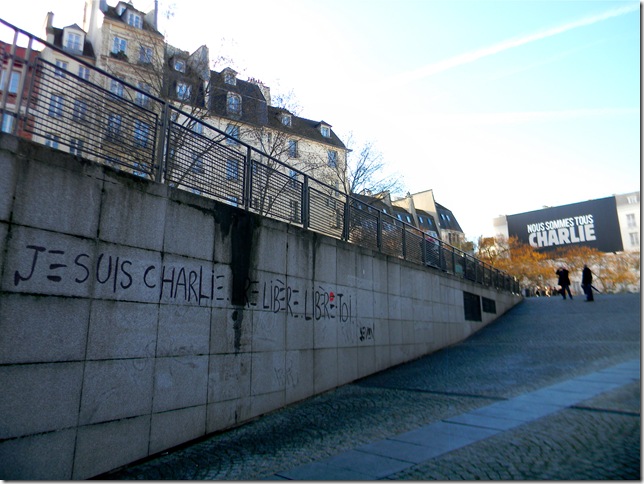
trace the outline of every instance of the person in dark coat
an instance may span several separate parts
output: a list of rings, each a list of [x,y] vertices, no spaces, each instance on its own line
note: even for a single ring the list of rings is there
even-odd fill
[[[584,265],[582,272],[582,278],[581,285],[583,290],[586,295],[586,301],[594,301],[592,283],[592,273],[588,266]]]
[[[570,290],[570,286],[569,271],[562,265],[556,272],[558,279],[558,283],[561,287],[561,291],[560,291],[562,295],[564,300],[566,299],[566,291],[572,301],[573,298]]]

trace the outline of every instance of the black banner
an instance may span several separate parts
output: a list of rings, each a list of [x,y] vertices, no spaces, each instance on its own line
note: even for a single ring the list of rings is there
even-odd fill
[[[616,207],[616,201],[614,197],[594,200],[507,216],[508,230],[509,236],[515,236],[521,241],[539,250],[551,250],[579,245],[591,247],[603,252],[611,252],[622,251],[623,247]]]

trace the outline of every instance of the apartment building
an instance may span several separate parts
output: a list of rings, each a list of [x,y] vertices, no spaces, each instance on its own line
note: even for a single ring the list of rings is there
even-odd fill
[[[12,52],[12,45],[0,41],[0,128],[3,132],[16,134],[26,139],[33,139],[29,126],[33,124],[33,116],[26,125],[18,123],[18,119],[26,117],[27,107],[23,101],[27,96],[30,85],[30,74],[39,52],[29,50],[23,47],[17,47]]]
[[[412,221],[412,224],[434,238],[438,238],[445,242],[456,247],[460,247],[465,241],[465,236],[455,216],[450,209],[436,202],[434,198],[433,190],[428,190],[414,194],[407,194],[405,197],[392,201],[392,205],[406,209]]]
[[[53,27],[54,13],[49,11],[46,18],[45,25],[46,41],[59,49],[59,51],[46,46],[39,54],[38,63],[41,74],[38,78],[41,95],[34,97],[36,104],[34,115],[35,130],[38,134],[32,139],[42,144],[80,156],[87,156],[85,149],[88,144],[86,125],[90,122],[89,115],[93,95],[84,87],[91,82],[96,82],[96,76],[92,74],[92,67],[95,63],[94,51],[85,31],[76,24],[60,28]],[[66,124],[64,132],[59,129],[62,123]]]
[[[302,118],[271,104],[270,89],[259,81],[239,79],[236,71],[228,67],[219,72],[210,70],[209,49],[204,45],[192,53],[164,44],[164,37],[157,31],[156,11],[145,13],[136,9],[132,2],[120,2],[112,8],[105,0],[87,0],[84,27],[96,55],[96,66],[111,74],[104,87],[115,96],[115,102],[122,106],[123,99],[143,106],[146,101],[145,92],[173,101],[173,105],[188,116],[177,115],[173,120],[178,125],[206,136],[213,135],[199,121],[212,126],[293,167],[281,169],[289,176],[301,179],[301,173],[308,174],[334,187],[340,188],[338,172],[342,172],[346,165],[347,149],[332,129],[329,123]],[[125,126],[126,120],[106,103],[108,132],[115,135],[107,137],[122,140],[128,136],[134,138],[127,151],[130,156],[140,144],[147,145],[148,122],[140,126]],[[194,148],[188,148],[181,141],[173,149],[177,158],[191,159],[182,169],[198,173],[202,155]],[[133,91],[119,81],[124,81],[139,88]],[[228,141],[230,149],[236,150],[235,141]],[[193,191],[201,192],[203,187],[193,187]],[[180,154],[181,149],[193,152]],[[206,175],[202,183],[209,181]]]
[[[367,207],[379,210],[396,220],[410,225],[422,231],[431,239],[437,239],[456,247],[461,247],[465,240],[465,236],[456,218],[451,210],[435,202],[432,189],[414,194],[408,194],[404,197],[392,200],[389,193],[375,195],[369,194],[354,194],[353,196]],[[363,206],[358,207],[361,211]]]

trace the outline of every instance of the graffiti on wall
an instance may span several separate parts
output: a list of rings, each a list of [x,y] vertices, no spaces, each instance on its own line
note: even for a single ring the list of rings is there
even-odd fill
[[[27,284],[53,289],[50,285],[60,285],[73,288],[91,285],[100,287],[103,292],[121,297],[131,292],[138,291],[137,295],[148,301],[159,301],[169,303],[225,307],[230,305],[230,275],[224,264],[201,265],[169,264],[139,260],[105,252],[100,253],[94,258],[89,254],[82,251],[70,251],[62,248],[29,244],[21,248],[20,267],[12,272],[12,285],[19,290]],[[341,324],[343,340],[367,342],[375,339],[373,323],[359,323],[355,296],[320,284],[309,287],[301,287],[287,283],[286,278],[276,278],[265,281],[247,280],[245,290],[244,306],[249,309],[278,313],[286,313],[287,317],[309,321],[334,320]]]

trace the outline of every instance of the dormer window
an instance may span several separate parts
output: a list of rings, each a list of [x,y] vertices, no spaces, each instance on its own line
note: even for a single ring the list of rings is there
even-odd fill
[[[83,42],[81,34],[65,31],[65,40],[64,44],[66,49],[76,52],[82,52],[82,46]]]
[[[174,69],[179,72],[185,73],[186,69],[186,64],[184,60],[176,59],[174,62]]]
[[[328,138],[332,137],[331,136],[331,132],[330,127],[323,125],[320,126],[320,131],[323,137]]]
[[[241,100],[240,96],[232,93],[228,93],[227,100],[227,110],[228,114],[241,115]]]
[[[224,83],[230,85],[236,85],[236,76],[233,72],[229,70],[224,73]]]
[[[283,125],[289,127],[291,127],[291,116],[287,114],[282,114],[280,120]]]
[[[132,12],[128,12],[127,17],[127,24],[133,27],[138,28],[142,28],[142,20],[141,16],[137,14]]]

